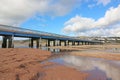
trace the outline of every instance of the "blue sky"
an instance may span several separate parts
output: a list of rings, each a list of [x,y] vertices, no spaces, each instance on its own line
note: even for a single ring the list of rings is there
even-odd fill
[[[22,0],[18,1],[14,0],[8,1],[10,0],[1,0],[0,5],[0,23],[2,24],[6,24],[10,25],[17,26],[34,30],[43,31],[53,33],[68,35],[77,36],[120,36],[120,0]]]

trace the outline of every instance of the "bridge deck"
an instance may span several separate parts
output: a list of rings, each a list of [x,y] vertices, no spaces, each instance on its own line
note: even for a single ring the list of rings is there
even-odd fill
[[[73,37],[62,35],[51,33],[40,31],[33,30],[21,28],[20,27],[16,27],[5,25],[0,24],[0,35],[11,35],[17,37],[21,37],[36,38],[50,39],[55,40],[62,40],[77,41],[92,42],[97,42],[99,41],[94,41],[84,40],[78,39],[80,38]]]

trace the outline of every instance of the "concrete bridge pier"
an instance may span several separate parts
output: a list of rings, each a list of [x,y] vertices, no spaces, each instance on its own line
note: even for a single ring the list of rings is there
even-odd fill
[[[7,39],[4,35],[3,37],[2,46],[2,48],[7,48]]]
[[[77,43],[75,40],[75,47]]]
[[[92,42],[91,45],[95,45],[96,44]]]
[[[48,39],[47,44],[47,46],[50,46],[50,41],[52,41]]]
[[[63,41],[65,47],[66,45],[67,47],[67,41],[65,40],[59,40],[59,44],[57,45],[61,46]]]
[[[39,45],[39,39],[36,39],[36,48],[37,48],[41,47]]]
[[[31,38],[29,38],[29,48],[31,48]]]
[[[29,41],[29,47],[32,48],[34,47],[34,41],[36,41],[36,48],[39,48],[39,38],[31,38]]]
[[[3,36],[2,48],[13,48],[14,47],[13,42],[13,37],[15,36]]]
[[[67,43],[65,39],[64,44],[64,46],[67,46]]]
[[[33,48],[33,38],[30,38],[29,41],[29,47],[32,48]]]
[[[56,46],[56,40],[53,41],[53,46]]]
[[[82,42],[81,42],[83,46],[84,44],[83,40]]]
[[[83,42],[80,42],[81,45],[83,45]]]
[[[75,43],[76,42],[72,41],[72,45],[75,45]]]
[[[56,46],[60,45],[59,44],[58,42],[60,41],[56,39],[56,41],[55,39],[53,45]]]
[[[92,45],[94,43],[90,42],[89,45]]]
[[[89,42],[89,45],[93,45],[93,42]]]
[[[40,36],[39,42],[39,46],[42,47],[42,40]]]
[[[56,40],[56,46],[59,46],[59,40]]]
[[[67,43],[68,47],[70,45],[70,41],[68,41]]]
[[[77,45],[80,45],[80,42],[78,40]]]
[[[61,40],[59,40],[59,46],[61,46]]]
[[[85,42],[85,45],[89,45],[91,43],[89,42]]]
[[[59,44],[58,45],[58,40],[56,40],[48,39],[47,42],[47,46],[51,46],[51,42],[51,40],[53,45],[52,46],[58,46]]]
[[[29,47],[33,48],[34,44],[34,40],[35,39],[31,38],[31,46]]]
[[[88,46],[89,45],[92,43],[88,42]]]
[[[85,45],[87,45],[87,42],[85,42]]]

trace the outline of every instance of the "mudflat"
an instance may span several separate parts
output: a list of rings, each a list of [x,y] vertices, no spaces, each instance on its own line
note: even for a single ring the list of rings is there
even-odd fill
[[[81,47],[77,46],[79,47],[75,47],[72,49],[76,48],[75,49],[77,48],[79,51],[70,52],[70,54],[79,56],[90,57],[101,58],[111,60],[120,60],[120,45],[88,45],[86,46],[79,46]]]
[[[15,49],[12,48],[8,49],[0,49],[0,80],[28,80],[32,79],[32,77],[36,75],[41,69],[38,68],[42,65],[39,64],[39,62],[45,59],[50,55],[51,55],[51,53],[47,51],[44,51],[36,49],[29,49],[17,48]]]
[[[27,49],[23,48],[10,48],[8,49],[0,49],[0,80],[82,80],[87,79],[85,78],[89,75],[88,74],[81,72],[75,70],[75,69],[59,65],[59,64],[49,62],[43,63],[45,64],[41,63],[41,62],[45,60],[52,55],[51,54],[50,52],[37,49],[25,48]],[[50,66],[55,66],[53,67]],[[52,68],[49,68],[50,67]]]
[[[110,44],[106,44],[108,45],[84,45],[74,46],[70,46],[62,47],[64,46],[54,47],[50,47],[53,48],[58,48],[62,50],[63,51],[68,51],[70,54],[78,56],[90,57],[101,58],[112,60],[120,60],[120,53],[119,55],[120,51],[120,44],[114,44],[116,45]]]
[[[47,60],[50,56],[51,58],[51,52],[38,49],[26,48],[10,48],[2,49],[1,47],[0,52],[0,80],[86,80],[89,75],[88,73],[77,71],[76,69],[72,68],[66,66],[51,62],[47,62],[43,63],[43,61]],[[81,46],[77,46],[57,47],[50,47],[52,48],[56,48],[65,49],[70,52],[65,52],[72,55],[88,57],[102,58],[110,60],[120,60],[120,45],[79,45]],[[63,54],[64,56],[64,53]]]

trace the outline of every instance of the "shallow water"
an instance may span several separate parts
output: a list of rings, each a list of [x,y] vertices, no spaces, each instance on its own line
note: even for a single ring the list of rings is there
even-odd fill
[[[104,51],[115,53],[120,53],[120,48],[111,48],[113,49],[108,49]]]
[[[61,55],[63,56],[59,56],[53,57],[47,61],[52,62],[53,62],[63,65],[73,68],[77,69],[76,70],[84,72],[89,73],[89,75],[87,79],[88,80],[120,80],[120,61],[107,60],[103,59],[95,58],[84,57],[69,55]]]

